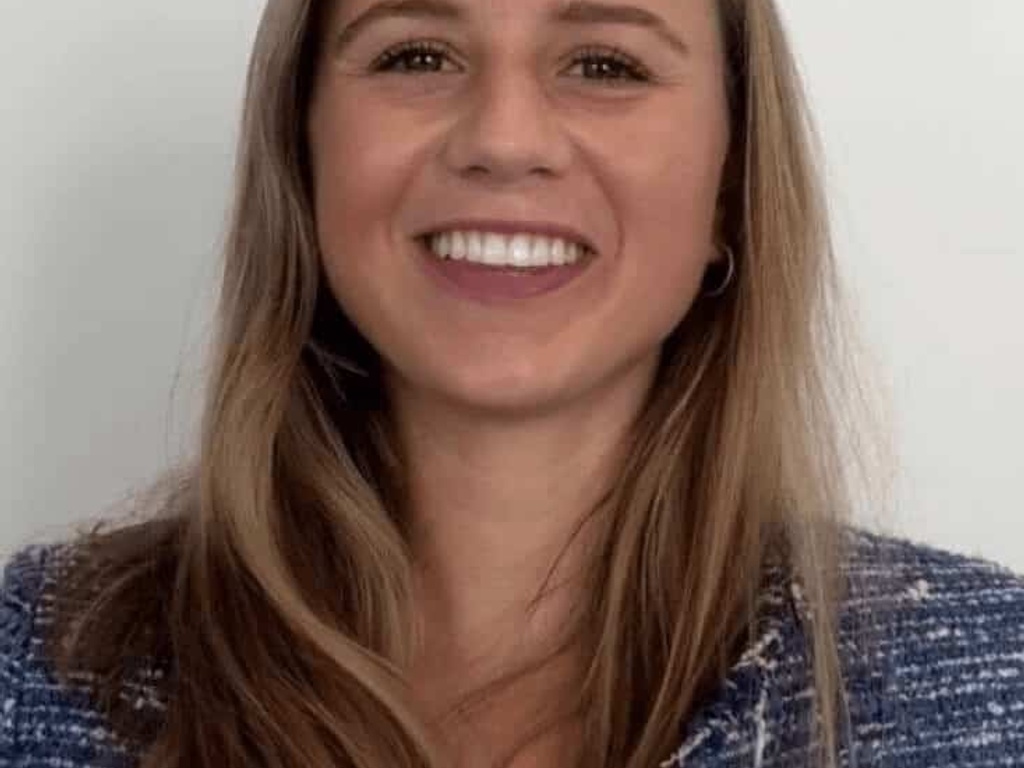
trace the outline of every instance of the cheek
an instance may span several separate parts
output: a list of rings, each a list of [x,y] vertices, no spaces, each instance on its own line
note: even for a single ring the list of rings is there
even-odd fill
[[[332,96],[330,107],[313,107],[310,112],[309,135],[313,184],[314,219],[321,258],[328,285],[340,306],[363,333],[372,336],[374,329],[368,326],[387,280],[387,230],[379,225],[397,197],[401,182],[396,173],[394,152],[382,152],[379,132],[368,131],[367,125],[379,125],[379,121],[343,119],[342,115],[354,114],[350,105],[342,104]]]
[[[602,158],[606,191],[612,201],[621,234],[621,279],[617,313],[633,318],[634,332],[649,338],[663,338],[683,319],[700,290],[707,263],[717,257],[714,248],[715,214],[727,144],[725,123],[675,116],[672,120],[661,114],[658,119],[637,121],[638,136],[628,142],[618,140]]]
[[[632,166],[633,173],[623,183],[621,201],[624,261],[626,266],[634,271],[632,283],[636,292],[661,299],[656,305],[671,313],[680,311],[679,296],[688,299],[681,310],[685,310],[699,286],[707,264],[716,257],[714,246],[714,227],[721,168],[718,151],[715,147],[689,144],[682,151],[660,154],[659,162],[651,164],[646,157]]]
[[[416,148],[408,140],[408,131],[402,131],[393,119],[379,113],[372,100],[347,98],[341,93],[331,94],[324,105],[312,107],[310,118],[310,142],[315,181],[315,200],[326,246],[338,242],[344,232],[346,241],[360,241],[369,236],[371,225],[390,220],[414,163]]]
[[[626,231],[644,251],[643,259],[663,271],[670,271],[673,264],[695,263],[701,267],[713,256],[714,220],[719,187],[719,177],[706,160],[683,156],[666,159],[659,172],[650,176],[642,185],[638,183],[630,199]]]

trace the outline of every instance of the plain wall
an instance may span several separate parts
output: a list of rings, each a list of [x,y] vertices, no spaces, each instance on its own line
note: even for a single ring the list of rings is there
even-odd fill
[[[179,456],[195,426],[202,350],[209,328],[245,66],[261,4],[255,0],[91,0],[32,4],[3,0],[0,7],[0,479],[0,558],[27,541],[59,537],[72,525],[92,518]],[[900,0],[787,0],[783,4],[824,144],[837,250],[892,400],[893,427],[900,455],[894,509],[873,511],[865,524],[962,552],[986,556],[1024,571],[1021,437],[1024,433],[1024,247],[1019,236],[1024,190],[1024,48],[1018,44],[1024,9],[1019,0]]]

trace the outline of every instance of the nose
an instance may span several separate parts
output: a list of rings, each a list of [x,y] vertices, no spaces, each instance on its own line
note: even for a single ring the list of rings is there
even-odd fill
[[[534,75],[520,70],[494,68],[493,72],[479,74],[467,88],[445,145],[445,163],[453,172],[494,184],[509,184],[539,177],[557,176],[564,173],[572,159],[572,143],[550,99],[546,96],[543,86]]]

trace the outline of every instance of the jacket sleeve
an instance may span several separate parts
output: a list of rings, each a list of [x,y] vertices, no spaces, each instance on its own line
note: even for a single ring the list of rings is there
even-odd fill
[[[35,609],[35,596],[40,580],[43,552],[43,547],[33,546],[17,551],[5,565],[0,583],[0,768],[12,768],[19,757],[19,712],[31,647]]]

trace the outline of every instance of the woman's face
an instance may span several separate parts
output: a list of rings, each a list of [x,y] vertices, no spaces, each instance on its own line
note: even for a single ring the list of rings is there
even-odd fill
[[[717,257],[713,244],[716,201],[729,135],[723,52],[715,0],[589,0],[340,0],[328,13],[308,123],[319,243],[330,287],[343,309],[381,355],[391,382],[463,405],[508,413],[554,407],[652,372],[662,342],[687,312],[699,289],[705,266]],[[476,240],[490,262],[532,256],[551,259],[577,241],[588,248],[574,265],[517,267],[472,264],[434,254],[423,236],[453,231],[468,249]]]

